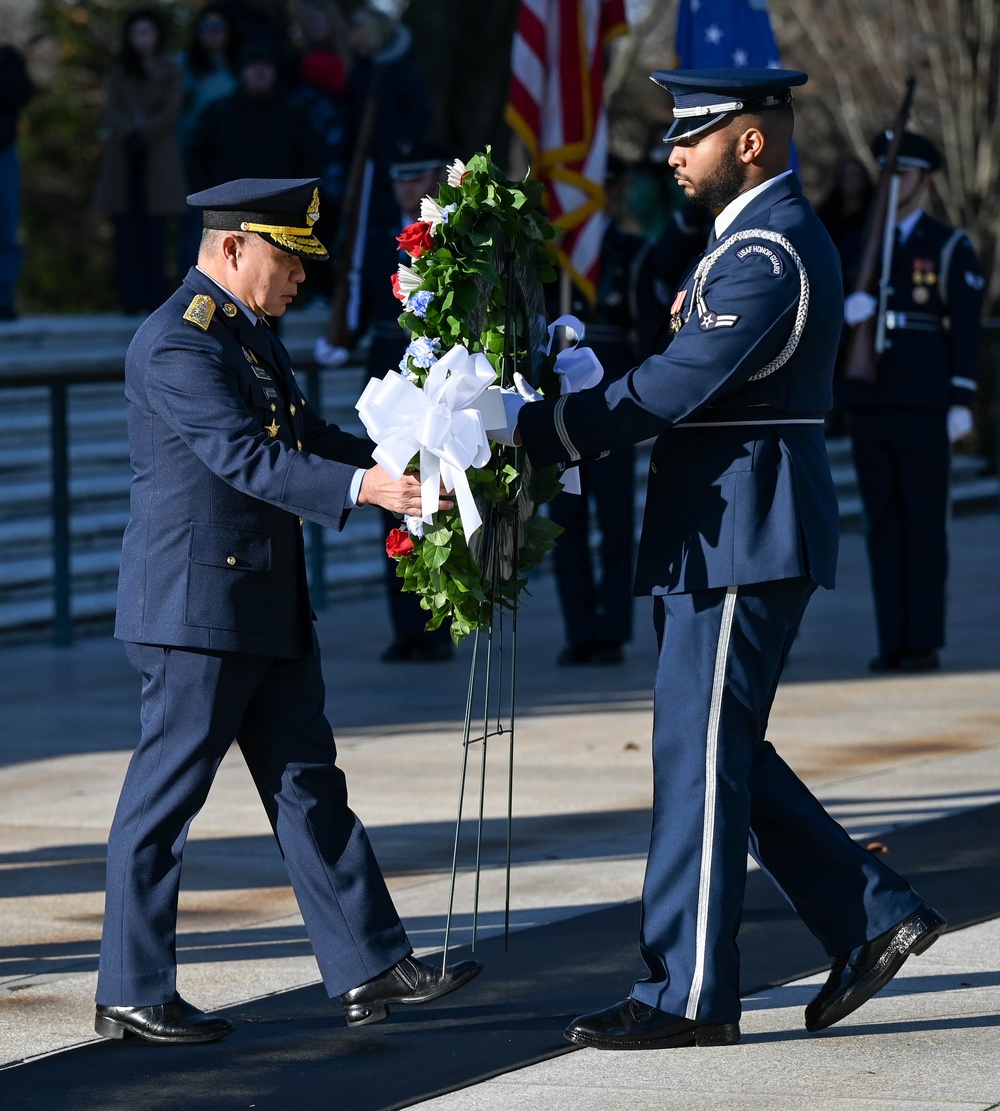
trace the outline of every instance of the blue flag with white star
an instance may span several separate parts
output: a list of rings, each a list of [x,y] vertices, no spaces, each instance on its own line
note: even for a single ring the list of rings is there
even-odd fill
[[[772,29],[766,0],[680,0],[675,42],[677,58],[676,69],[707,69],[735,67],[780,67],[780,55]]]

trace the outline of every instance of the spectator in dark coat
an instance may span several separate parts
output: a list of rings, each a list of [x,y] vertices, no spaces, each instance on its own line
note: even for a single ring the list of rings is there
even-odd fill
[[[278,68],[274,50],[267,43],[255,42],[246,47],[241,56],[238,89],[230,95],[215,101],[207,107],[196,124],[189,151],[187,169],[191,189],[200,190],[239,178],[300,178],[317,176],[318,149],[316,139],[303,113],[295,108],[278,85]]]

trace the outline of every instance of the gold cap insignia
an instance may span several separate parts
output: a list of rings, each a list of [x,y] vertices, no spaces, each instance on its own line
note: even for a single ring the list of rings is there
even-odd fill
[[[319,195],[318,188],[314,188],[312,199],[306,211],[306,219],[307,223],[310,228],[315,224],[319,217],[320,200]]]
[[[204,294],[197,294],[192,300],[183,315],[183,319],[193,324],[202,330],[207,331],[215,310],[216,305],[212,297]]]
[[[231,318],[236,316],[238,312],[237,306],[230,302],[227,302],[223,305],[222,310],[227,317]]]
[[[280,426],[277,423],[273,418],[271,425],[265,426],[265,429],[271,438],[275,438],[279,431]]]

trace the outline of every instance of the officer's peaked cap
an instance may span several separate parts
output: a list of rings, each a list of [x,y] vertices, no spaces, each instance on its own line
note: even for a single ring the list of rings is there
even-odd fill
[[[755,112],[791,103],[791,88],[805,83],[809,79],[805,72],[772,68],[735,67],[722,69],[658,70],[650,75],[653,81],[670,92],[674,100],[674,122],[662,141],[671,144],[688,139],[712,128],[728,115],[743,112]]]
[[[444,147],[434,142],[419,140],[401,139],[395,145],[391,162],[389,166],[389,178],[394,181],[410,180],[441,169],[449,163],[449,157]]]
[[[320,261],[329,257],[326,249],[313,233],[313,226],[319,218],[319,178],[287,179],[245,178],[225,183],[188,196],[187,204],[203,210],[203,228],[230,231],[255,232],[282,250]]]
[[[897,166],[901,168],[916,168],[931,172],[935,171],[942,165],[942,158],[938,149],[932,141],[921,135],[907,131],[903,135],[897,160]],[[881,165],[883,165],[890,141],[891,132],[882,132],[876,138],[872,146],[873,152]]]

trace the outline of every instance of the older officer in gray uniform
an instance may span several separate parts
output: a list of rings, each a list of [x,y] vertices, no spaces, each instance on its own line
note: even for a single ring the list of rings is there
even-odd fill
[[[131,467],[131,514],[123,542],[116,633],[142,680],[141,737],[128,769],[108,840],[106,904],[97,993],[96,1031],[107,1038],[134,1036],[157,1042],[211,1041],[233,1032],[228,1019],[204,1014],[177,995],[175,940],[178,889],[186,834],[234,737],[241,748],[279,845],[328,993],[343,1005],[349,1025],[384,1018],[391,1003],[424,1003],[464,984],[481,970],[476,961],[450,966],[445,976],[415,959],[360,821],[350,809],[330,725],[324,715],[324,687],[308,596],[301,529],[303,517],[341,530],[353,505],[376,504],[400,512],[419,512],[420,490],[417,475],[394,481],[369,456],[371,445],[325,423],[310,407],[267,321],[283,314],[304,278],[302,258],[327,255],[311,231],[319,212],[317,180],[242,179],[188,197],[202,211],[205,229],[199,259],[175,294],[140,327],[125,358]]]
[[[791,89],[808,78],[791,70],[658,71],[653,78],[675,97],[670,162],[687,197],[708,208],[721,208],[706,252],[675,294],[670,345],[606,388],[530,404],[507,394],[508,424],[497,438],[522,443],[535,466],[578,460],[655,435],[638,559],[636,592],[654,595],[660,654],[654,693],[654,813],[642,906],[641,949],[648,971],[624,1001],[571,1023],[568,1039],[602,1049],[734,1044],[740,1037],[738,933],[749,849],[834,959],[831,976],[804,1013],[807,1029],[818,1030],[844,1017],[890,981],[909,954],[923,951],[946,926],[905,881],[859,846],[831,818],[766,740],[768,717],[784,662],[813,590],[833,586],[838,537],[838,510],[823,439],[823,415],[831,403],[832,372],[842,321],[841,281],[836,250],[788,168],[792,128]]]

